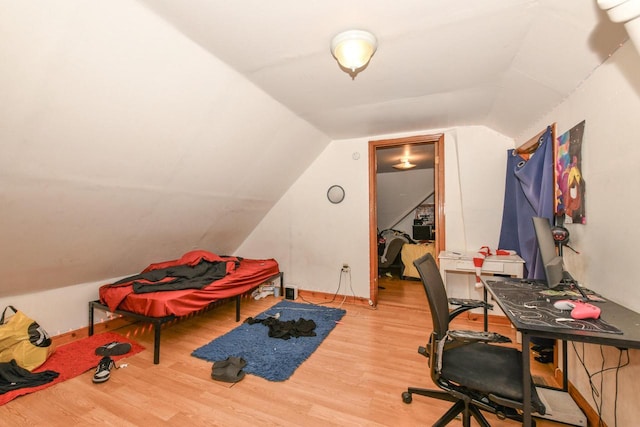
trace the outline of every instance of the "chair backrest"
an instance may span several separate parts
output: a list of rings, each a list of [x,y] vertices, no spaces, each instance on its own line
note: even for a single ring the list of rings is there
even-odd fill
[[[379,263],[378,268],[386,268],[392,265],[395,260],[400,253],[403,246],[407,242],[404,240],[399,238],[395,238],[388,244],[385,256],[387,261]]]
[[[437,339],[442,339],[446,334],[449,328],[449,307],[447,294],[443,281],[436,263],[431,253],[427,253],[413,262],[419,274],[425,290],[427,297],[432,317],[433,329]]]

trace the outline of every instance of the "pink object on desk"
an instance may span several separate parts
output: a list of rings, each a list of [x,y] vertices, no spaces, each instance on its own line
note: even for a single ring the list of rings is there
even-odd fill
[[[594,305],[580,301],[575,301],[575,306],[571,312],[571,317],[575,319],[587,319],[591,318],[596,319],[600,317],[601,309]]]
[[[571,318],[582,320],[583,319],[596,319],[600,317],[601,309],[594,305],[580,301],[576,300],[561,300],[554,303],[554,307],[561,310],[571,310]]]

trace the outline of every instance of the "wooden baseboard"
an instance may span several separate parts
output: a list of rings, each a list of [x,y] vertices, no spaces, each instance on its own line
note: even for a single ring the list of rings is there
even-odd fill
[[[569,382],[568,386],[568,390],[569,394],[584,413],[587,418],[587,426],[596,426],[607,427],[606,423],[602,420],[600,420],[598,414],[590,405],[586,400],[573,385]]]
[[[320,302],[327,302],[333,300],[336,302],[342,302],[344,299],[344,302],[349,304],[369,306],[369,300],[365,298],[346,295],[338,295],[315,291],[298,290],[298,294],[299,298],[306,301],[315,303]]]
[[[88,326],[51,337],[53,348],[62,345],[70,343],[83,338],[88,337]],[[133,323],[131,319],[127,319],[123,317],[118,317],[102,322],[94,324],[94,335],[118,329],[124,326],[127,326]]]

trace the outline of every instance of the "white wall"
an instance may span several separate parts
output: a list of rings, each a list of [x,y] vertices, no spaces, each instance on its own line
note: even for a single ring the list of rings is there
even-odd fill
[[[583,143],[582,175],[586,185],[586,225],[574,224],[566,225],[572,235],[570,245],[579,251],[579,255],[569,250],[563,251],[568,270],[583,284],[600,292],[605,296],[635,311],[640,311],[640,294],[637,281],[638,247],[640,240],[640,199],[637,192],[640,187],[640,169],[638,165],[640,150],[638,139],[640,132],[640,56],[628,41],[565,101],[547,115],[533,124],[530,130],[517,139],[520,144],[552,122],[556,122],[559,135],[586,119]],[[600,391],[604,400],[604,420],[609,425],[614,425],[614,402],[617,393],[617,421],[620,426],[637,425],[640,413],[636,397],[640,392],[640,351],[632,350],[630,354],[632,365],[619,370],[619,389],[615,388],[615,369],[604,374],[604,391]],[[570,380],[579,387],[581,394],[594,404],[586,375],[574,352],[570,350]],[[602,360],[599,346],[586,346],[587,367],[592,373],[601,369]],[[616,348],[603,347],[606,367],[617,366],[619,352]],[[582,344],[577,344],[578,352],[582,354]],[[596,377],[596,383],[599,389],[600,377]]]
[[[513,140],[484,127],[460,127],[445,138],[445,201],[446,249],[461,252],[473,252],[485,245],[497,250],[503,210],[507,155],[507,150],[513,147]],[[447,277],[447,292],[451,297],[464,298],[482,298],[482,292],[475,288],[475,278],[468,274],[455,274],[449,273]]]
[[[331,293],[336,292],[342,263],[349,262],[352,271],[353,293],[360,297],[369,298],[369,200],[367,151],[368,141],[406,136],[409,134],[398,134],[348,140],[333,141],[280,200],[238,250],[239,254],[263,253],[268,249],[280,263],[285,275],[285,282],[297,285],[302,289]],[[503,199],[506,164],[506,150],[513,147],[513,141],[485,127],[475,126],[446,130],[427,130],[411,134],[445,133],[445,202],[447,247],[472,250],[484,245],[496,245],[499,238]],[[345,202],[334,206],[326,200],[327,187],[337,183],[346,189]],[[351,295],[351,290],[342,288],[339,293]],[[354,152],[361,153],[358,161],[351,158]]]
[[[4,309],[7,305],[11,305],[33,318],[52,336],[84,328],[88,325],[88,302],[98,299],[98,288],[103,284],[115,282],[123,277],[119,277],[97,282],[92,282],[37,292],[0,298],[0,309]],[[94,322],[98,323],[108,320],[105,313],[96,311]]]
[[[486,127],[475,126],[457,128],[445,141],[446,246],[448,250],[474,251],[485,245],[497,250],[502,219],[507,155],[507,150],[513,147],[513,140]]]
[[[268,250],[278,260],[285,275],[285,282],[296,285],[303,289],[334,293],[338,288],[341,267],[344,262],[350,264],[353,290],[349,288],[347,277],[343,278],[342,294],[369,297],[368,182],[367,139],[333,141],[295,183],[263,220],[238,250],[238,254],[249,256]],[[341,204],[333,204],[328,201],[326,195],[328,188],[334,184],[342,185],[347,195]],[[355,161],[352,153],[359,153],[360,157]]]

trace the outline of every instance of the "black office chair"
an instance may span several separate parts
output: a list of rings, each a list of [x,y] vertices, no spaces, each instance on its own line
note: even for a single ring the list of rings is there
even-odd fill
[[[380,256],[379,258],[378,269],[379,276],[385,272],[395,268],[398,270],[398,275],[402,276],[403,265],[400,258],[403,245],[408,242],[400,238],[394,238],[388,245],[386,251],[386,260],[383,262]]]
[[[433,331],[426,347],[420,347],[418,351],[429,359],[430,372],[432,380],[441,390],[433,390],[410,387],[401,395],[405,403],[411,403],[413,393],[455,403],[433,426],[444,426],[454,419],[458,414],[462,414],[464,427],[470,426],[471,415],[482,426],[491,426],[480,410],[488,411],[495,414],[501,419],[507,418],[522,421],[522,416],[517,412],[523,408],[522,363],[522,353],[514,348],[489,344],[510,342],[509,338],[490,332],[449,330],[449,323],[454,317],[470,308],[463,307],[450,312],[449,303],[444,285],[437,266],[431,254],[427,254],[414,261],[427,295],[433,323]],[[545,409],[537,394],[535,387],[532,385],[532,408],[543,416]]]

